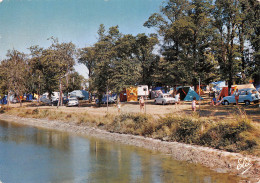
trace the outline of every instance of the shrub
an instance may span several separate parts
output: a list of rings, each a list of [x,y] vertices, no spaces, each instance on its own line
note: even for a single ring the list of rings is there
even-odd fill
[[[254,134],[250,132],[255,130],[251,124],[249,123],[248,119],[243,119],[243,118],[239,120],[241,121],[224,121],[217,124],[212,125],[210,129],[209,129],[201,136],[199,144],[209,146],[220,149],[227,150],[233,152],[237,152],[254,148],[257,144],[253,135]]]
[[[111,124],[107,125],[107,129],[112,132],[124,133],[128,133],[130,134],[147,136],[152,134],[154,130],[154,126],[155,126],[151,117],[147,115],[143,114],[134,114],[124,113],[117,116],[115,116]]]

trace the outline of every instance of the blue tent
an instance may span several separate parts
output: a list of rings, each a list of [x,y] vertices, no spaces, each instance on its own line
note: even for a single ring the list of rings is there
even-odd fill
[[[165,89],[162,87],[155,87],[151,89],[153,90],[151,91],[156,91],[160,90],[164,93],[166,93]]]
[[[84,90],[80,90],[84,96],[83,100],[89,100],[89,92]]]
[[[197,101],[198,100],[200,100],[198,99],[203,100],[203,98],[198,95],[192,88],[190,88],[184,99],[184,101],[192,101],[195,96]]]
[[[28,101],[32,101],[33,99],[33,95],[31,94],[27,94],[26,97],[27,102]]]
[[[258,90],[256,91],[260,91],[260,84],[259,84],[254,87]]]
[[[88,100],[89,98],[89,92],[84,90],[75,90],[69,93],[69,97],[76,97],[81,100]]]
[[[222,88],[226,86],[225,81],[219,81],[218,82],[214,82],[210,83],[215,86],[212,87],[215,88],[216,91],[220,91]]]
[[[0,104],[5,104],[3,105],[7,104],[7,96],[3,97],[0,101]]]

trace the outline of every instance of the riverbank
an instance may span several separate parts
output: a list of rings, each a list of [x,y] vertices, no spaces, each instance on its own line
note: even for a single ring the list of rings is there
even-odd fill
[[[113,133],[93,127],[86,126],[84,123],[70,122],[65,122],[53,120],[42,119],[28,118],[24,118],[18,117],[13,115],[1,114],[0,119],[6,121],[11,122],[38,127],[63,131],[99,138],[112,141],[135,146],[157,151],[167,154],[171,155],[174,159],[182,161],[187,161],[193,163],[198,163],[210,168],[218,172],[234,174],[240,176],[247,178],[252,182],[258,182],[260,178],[260,158],[252,156],[245,156],[241,154],[237,153],[233,153],[195,145],[191,145],[175,142],[169,142],[138,136],[125,134]]]

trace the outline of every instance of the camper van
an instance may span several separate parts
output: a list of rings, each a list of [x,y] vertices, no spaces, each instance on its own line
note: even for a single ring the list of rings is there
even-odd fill
[[[138,99],[142,96],[146,98],[149,96],[149,90],[147,85],[138,85],[137,93],[138,97]]]
[[[47,91],[46,93],[45,93],[41,96],[40,101],[44,103],[48,104],[52,103],[53,104],[59,103],[58,102],[60,96],[60,93],[58,92],[53,92],[51,96],[51,100],[49,99],[49,95]],[[63,97],[64,99],[64,94]]]

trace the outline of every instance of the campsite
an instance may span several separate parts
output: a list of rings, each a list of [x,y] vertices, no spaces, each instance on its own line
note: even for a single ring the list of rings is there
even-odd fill
[[[196,183],[253,182],[260,183],[260,47],[260,0],[92,0],[75,0],[71,1],[57,0],[0,0],[0,179],[0,183],[61,182],[104,182],[181,183],[192,182]]]

